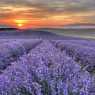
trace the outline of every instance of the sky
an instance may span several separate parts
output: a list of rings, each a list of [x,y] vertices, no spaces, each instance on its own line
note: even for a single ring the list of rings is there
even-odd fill
[[[95,23],[95,0],[0,0],[0,24],[11,25],[15,27],[21,27],[25,28],[32,27],[56,27],[63,26],[68,24],[83,23]]]

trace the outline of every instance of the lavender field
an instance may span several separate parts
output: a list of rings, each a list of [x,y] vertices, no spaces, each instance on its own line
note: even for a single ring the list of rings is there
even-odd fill
[[[34,39],[1,39],[0,42],[0,95],[95,95],[95,41],[93,40],[77,39],[66,39],[58,40]]]
[[[95,0],[0,0],[0,95],[95,95]]]

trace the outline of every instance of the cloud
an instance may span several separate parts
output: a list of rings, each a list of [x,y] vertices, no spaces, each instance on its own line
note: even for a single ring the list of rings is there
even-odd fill
[[[92,15],[94,19],[93,13],[90,14],[91,16],[90,15],[89,17],[89,12],[93,11],[94,13],[95,7],[95,0],[0,0],[0,17],[4,18],[5,17],[11,17],[11,15],[15,17],[15,15],[16,17],[18,13],[20,16],[32,18],[51,18],[52,16],[61,15],[61,16],[63,15],[64,16],[65,15],[73,17],[79,17],[77,14],[80,14],[80,18],[81,17],[83,17],[83,19],[91,19],[91,18]],[[88,16],[85,17],[85,12],[87,16],[88,14]],[[91,21],[93,21],[92,19]]]
[[[26,6],[40,8],[42,9],[43,8],[47,10],[48,11],[53,10],[51,11],[55,11],[54,12],[62,10],[63,11],[70,11],[68,12],[72,11],[76,11],[74,12],[79,11],[93,9],[94,11],[95,7],[95,0],[0,0],[1,4],[3,3],[7,4],[16,5]]]

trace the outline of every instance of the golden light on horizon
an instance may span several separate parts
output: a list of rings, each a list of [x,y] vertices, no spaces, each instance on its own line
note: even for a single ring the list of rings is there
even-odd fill
[[[21,27],[24,25],[19,23],[18,26]]]
[[[24,19],[15,19],[14,22],[15,23],[17,27],[21,28],[27,24],[28,22],[28,20]]]

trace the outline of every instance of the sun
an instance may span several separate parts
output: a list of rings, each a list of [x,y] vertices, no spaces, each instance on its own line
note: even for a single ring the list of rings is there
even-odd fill
[[[20,23],[16,25],[20,26],[18,27],[22,27],[24,25]]]
[[[29,21],[25,19],[15,19],[14,21],[17,27],[21,28],[25,26],[25,24]]]

